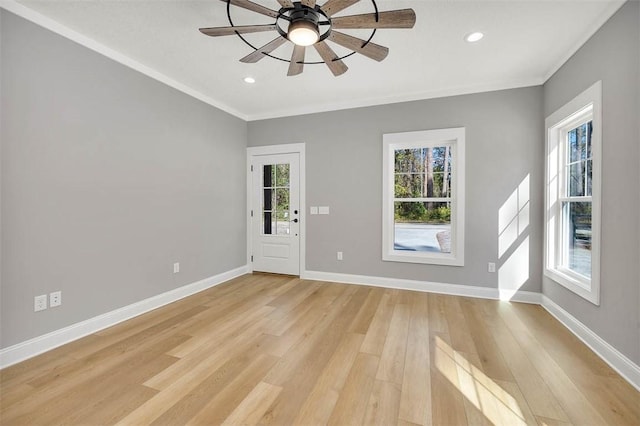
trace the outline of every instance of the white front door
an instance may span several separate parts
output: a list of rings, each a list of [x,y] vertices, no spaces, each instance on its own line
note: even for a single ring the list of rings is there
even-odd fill
[[[252,192],[251,203],[251,245],[254,271],[294,275],[300,275],[300,158],[299,153],[287,153],[285,154],[255,155],[251,157]]]

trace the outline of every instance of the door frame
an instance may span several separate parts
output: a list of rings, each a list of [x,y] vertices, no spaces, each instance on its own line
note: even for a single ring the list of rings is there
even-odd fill
[[[300,211],[299,218],[300,222],[299,257],[299,272],[301,277],[306,271],[305,265],[306,253],[306,190],[305,143],[293,143],[287,144],[252,147],[247,147],[247,163],[246,167],[247,173],[246,181],[247,203],[247,223],[246,227],[247,231],[247,263],[249,272],[253,272],[253,263],[251,259],[253,248],[252,222],[251,211],[255,210],[252,204],[253,202],[253,183],[251,167],[253,157],[280,154],[298,153],[299,157],[299,207]]]

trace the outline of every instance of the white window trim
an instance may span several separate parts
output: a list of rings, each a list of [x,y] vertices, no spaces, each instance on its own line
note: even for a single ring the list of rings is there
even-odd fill
[[[596,305],[600,305],[600,258],[601,236],[601,171],[602,149],[602,83],[599,81],[545,119],[546,139],[545,207],[545,254],[544,275]],[[592,118],[592,199],[591,279],[584,277],[557,265],[561,254],[561,239],[559,235],[562,229],[559,201],[563,183],[557,177],[563,156],[560,144],[564,142],[562,136],[565,128],[590,111]]]
[[[454,128],[387,134],[383,134],[383,236],[382,257],[384,261],[389,261],[458,266],[464,266],[464,250],[465,168],[465,127],[460,128]],[[394,182],[395,160],[394,151],[398,149],[431,145],[436,146],[443,143],[452,144],[453,163],[452,168],[452,191],[451,202],[452,206],[451,229],[451,253],[413,252],[394,250]]]

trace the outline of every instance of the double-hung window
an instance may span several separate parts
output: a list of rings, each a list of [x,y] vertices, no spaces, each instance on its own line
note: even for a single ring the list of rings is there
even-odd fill
[[[464,262],[464,148],[465,128],[460,128],[388,134],[383,135],[383,260],[392,261],[462,266]]]
[[[601,125],[601,83],[598,82],[547,118],[545,123],[547,132],[546,215],[546,241],[545,274],[555,281],[595,304],[599,304],[600,195]]]

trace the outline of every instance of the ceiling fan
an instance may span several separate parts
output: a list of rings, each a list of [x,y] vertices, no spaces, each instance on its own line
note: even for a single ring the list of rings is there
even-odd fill
[[[267,56],[290,63],[287,76],[301,75],[305,64],[320,64],[325,63],[334,75],[338,76],[346,72],[348,68],[342,60],[354,54],[359,53],[377,61],[382,61],[388,54],[389,48],[371,42],[377,29],[404,28],[412,28],[416,20],[415,12],[411,9],[407,9],[379,12],[375,0],[370,0],[375,12],[364,14],[334,17],[341,11],[359,2],[361,0],[328,0],[321,6],[317,5],[315,0],[277,0],[281,7],[277,11],[248,0],[220,0],[227,3],[227,14],[230,26],[198,29],[204,34],[212,37],[232,35],[237,35],[255,51],[239,60],[245,63],[255,63]],[[276,20],[269,24],[236,26],[231,19],[231,4],[271,18]],[[279,37],[260,47],[255,47],[242,36],[242,34],[262,32],[276,31]],[[293,42],[293,51],[290,59],[280,58],[271,53],[288,41]],[[366,40],[336,31],[340,29],[372,29],[370,37]],[[323,61],[317,62],[305,62],[305,55],[307,46],[313,46]],[[326,39],[350,50],[349,54],[338,56],[332,48],[327,44]]]

